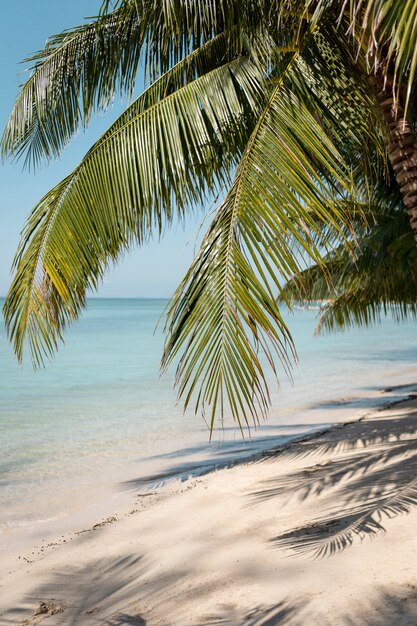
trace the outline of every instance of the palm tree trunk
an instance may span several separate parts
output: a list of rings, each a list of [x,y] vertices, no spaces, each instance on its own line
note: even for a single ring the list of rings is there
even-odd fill
[[[399,186],[404,204],[408,213],[415,241],[417,246],[417,144],[413,133],[404,115],[404,109],[398,101],[394,101],[391,85],[383,85],[382,80],[376,80],[377,98],[388,129],[385,140],[389,158],[397,182]]]

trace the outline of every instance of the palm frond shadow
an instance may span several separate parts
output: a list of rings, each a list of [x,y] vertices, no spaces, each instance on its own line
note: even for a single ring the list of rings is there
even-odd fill
[[[112,621],[112,626],[146,626],[146,622],[142,617],[138,616],[131,616],[127,614],[123,613],[115,620],[117,621]]]
[[[63,564],[61,568],[50,572],[41,584],[36,584],[31,591],[24,596],[21,603],[0,616],[0,621],[3,626],[19,623],[34,626],[39,623],[36,612],[40,604],[53,602],[59,609],[59,625],[108,626],[147,626],[149,616],[144,617],[143,612],[151,607],[157,607],[160,614],[168,616],[177,607],[180,590],[187,580],[191,580],[195,564],[185,558],[181,563],[176,562],[162,570],[151,558],[136,553],[98,558],[94,558],[94,547],[90,546],[89,553],[93,556],[83,563]],[[221,584],[218,580],[214,579],[210,581],[194,581],[193,592],[196,598],[215,597]],[[249,621],[245,622],[239,621],[238,625],[253,626],[260,624],[274,624],[278,622]],[[77,542],[88,540],[87,535],[78,538]]]
[[[3,615],[4,624],[15,624],[16,615],[28,618],[23,624],[36,624],[36,618],[31,619],[30,615],[34,615],[33,610],[38,607],[40,602],[47,602],[51,599],[62,607],[59,616],[59,625],[64,626],[91,622],[114,626],[124,624],[134,626],[145,626],[146,622],[137,612],[126,609],[126,605],[131,602],[132,592],[146,571],[143,557],[139,555],[128,555],[118,558],[94,559],[83,565],[62,569],[45,581],[26,597],[21,607],[17,607]],[[152,592],[160,595],[168,582],[161,578],[152,588]],[[123,612],[114,614],[114,607],[124,606]]]
[[[213,448],[214,444],[206,444],[181,448],[172,452],[152,456],[145,460],[165,460],[169,465],[160,471],[150,474],[139,476],[122,483],[123,488],[133,489],[151,487],[155,488],[172,480],[178,480],[183,482],[191,478],[201,477],[214,471],[245,463],[255,462],[268,453],[265,448],[281,446],[294,437],[284,434],[272,435],[268,434],[264,437],[241,439],[222,442],[217,449]],[[197,454],[202,455],[209,455],[207,459],[192,460],[192,456]],[[293,427],[305,428],[310,424],[293,425]],[[180,463],[178,459],[185,459]],[[277,430],[279,427],[271,426]]]
[[[417,411],[414,406],[405,416],[395,415],[390,418],[375,418],[342,426],[343,437],[340,436],[340,428],[332,429],[317,440],[305,440],[280,454],[293,458],[314,455],[327,458],[306,468],[296,469],[292,473],[265,481],[260,489],[250,495],[250,505],[276,498],[298,498],[301,502],[313,497],[331,498],[331,504],[326,507],[326,513],[297,528],[291,529],[272,538],[271,544],[290,550],[294,554],[305,554],[317,558],[330,556],[347,548],[357,539],[371,538],[385,530],[384,521],[409,512],[411,508],[417,505]],[[340,453],[336,459],[331,456]]]
[[[235,609],[225,607],[222,611],[211,616],[199,623],[199,626],[288,626],[330,626],[356,626],[358,622],[358,616],[366,615],[370,623],[380,626],[390,626],[394,624],[401,626],[417,623],[417,590],[414,585],[410,584],[405,587],[399,586],[382,587],[375,590],[375,595],[367,598],[366,602],[354,603],[347,612],[339,607],[336,608],[336,613],[323,611],[323,607],[315,607],[309,599],[304,596],[301,601],[286,599],[273,605],[265,606],[259,606],[243,614]]]
[[[352,422],[353,429],[349,427],[352,425],[348,422],[326,428],[319,436],[315,434],[300,438],[296,444],[290,443],[286,446],[265,453],[260,462],[277,457],[291,459],[304,458],[312,456],[325,456],[332,453],[352,451],[401,439],[408,435],[413,436],[417,429],[415,416],[410,414],[410,418],[399,417],[387,419],[383,417],[370,419],[361,418],[360,422],[361,426],[360,430],[356,429],[357,421]],[[407,400],[401,398],[380,407],[377,412],[383,411],[387,408],[392,408],[416,397],[414,393],[409,395]],[[340,430],[343,430],[343,437],[340,436]]]
[[[413,584],[409,583],[404,586],[399,584],[379,587],[365,599],[351,603],[348,610],[340,611],[336,621],[334,616],[321,610],[313,615],[309,609],[309,622],[300,622],[296,625],[307,623],[311,626],[334,626],[337,622],[337,626],[357,626],[366,623],[376,626],[406,626],[417,624],[417,589]]]
[[[27,594],[21,605],[10,610],[0,617],[1,625],[16,624],[16,617],[28,626],[38,624],[34,611],[39,607],[39,603],[52,601],[63,608],[59,611],[59,626],[85,625],[116,626],[146,626],[149,620],[142,615],[143,605],[154,604],[165,605],[167,616],[177,599],[178,587],[190,573],[189,569],[181,564],[162,572],[158,568],[155,574],[151,570],[151,563],[141,554],[132,553],[117,557],[93,558],[81,564],[64,565],[44,579],[42,584],[35,586],[32,592]],[[202,595],[214,592],[212,587],[209,583],[205,589],[197,587],[196,593]]]
[[[199,626],[276,626],[287,623],[292,618],[296,615],[300,607],[296,604],[291,604],[285,601],[269,606],[259,606],[243,614],[233,609],[226,610],[216,615],[209,616],[206,621],[202,622]]]

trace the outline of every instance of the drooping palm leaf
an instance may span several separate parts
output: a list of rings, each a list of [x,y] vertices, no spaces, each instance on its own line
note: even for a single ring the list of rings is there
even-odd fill
[[[279,311],[273,290],[300,268],[292,247],[294,239],[316,262],[321,259],[320,245],[314,242],[314,235],[320,238],[320,221],[326,222],[340,233],[339,224],[343,219],[334,200],[336,188],[350,190],[350,175],[340,155],[323,128],[309,109],[285,87],[293,72],[306,71],[301,54],[294,53],[260,118],[239,165],[231,190],[220,207],[196,258],[172,300],[168,313],[167,329],[168,335],[162,364],[167,367],[183,349],[177,370],[178,391],[188,406],[192,394],[197,395],[196,408],[209,409],[211,427],[218,410],[222,416],[227,408],[238,423],[255,421],[266,415],[269,399],[268,387],[258,350],[262,352],[273,367],[275,353],[287,370],[295,353],[290,334]]]
[[[346,211],[343,196],[352,192],[348,162],[358,165],[360,154],[364,162],[364,143],[372,140],[376,153],[385,157],[384,148],[377,135],[378,117],[371,125],[373,99],[366,87],[354,74],[345,79],[338,70],[346,53],[346,39],[341,47],[335,46],[334,27],[330,22],[316,26],[310,20],[311,36],[299,51],[287,56],[280,76],[269,82],[279,83],[260,119],[239,166],[232,188],[220,208],[197,257],[174,297],[168,312],[167,330],[168,334],[162,366],[167,366],[183,351],[177,370],[178,391],[188,405],[193,394],[197,397],[196,408],[211,409],[211,426],[216,412],[224,413],[226,403],[237,423],[256,421],[266,414],[269,398],[260,350],[272,366],[277,353],[287,371],[294,355],[292,340],[274,300],[274,289],[280,291],[283,284],[300,268],[302,252],[319,263],[328,241],[343,241],[353,214]],[[356,109],[360,100],[362,109],[356,128],[351,128],[345,121]],[[350,199],[350,207],[355,207],[353,218],[358,221],[358,206]],[[332,140],[336,141],[346,158],[342,157]],[[329,55],[333,60],[333,67],[329,67]]]
[[[106,109],[117,90],[130,96],[133,92],[143,39],[138,16],[134,3],[126,3],[123,8],[83,25],[51,37],[43,50],[25,60],[30,66],[30,77],[22,87],[13,109],[2,137],[2,156],[10,154],[18,156],[26,154],[27,163],[36,165],[42,157],[56,157],[79,126],[88,124],[93,110]]]
[[[110,13],[105,5],[100,15],[93,21],[51,37],[43,50],[28,58],[31,75],[20,91],[2,138],[2,156],[10,154],[17,156],[26,155],[27,164],[36,166],[42,157],[55,158],[78,128],[89,123],[93,111],[106,109],[116,93],[126,94],[129,99],[132,95],[141,58],[146,65],[152,82],[217,35],[222,34],[227,45],[226,58],[231,58],[240,53],[244,44],[243,29],[247,29],[245,42],[252,38],[256,43],[254,50],[263,44],[258,32],[262,23],[256,2],[237,3],[218,0],[214,3],[191,2],[183,0],[175,2],[151,2],[143,0],[124,0]]]
[[[87,154],[83,161],[67,178],[44,197],[30,215],[15,260],[16,273],[5,304],[5,322],[17,355],[21,360],[25,337],[29,340],[33,361],[38,365],[53,352],[66,324],[76,318],[84,303],[86,289],[97,286],[109,263],[133,243],[145,241],[152,231],[161,232],[164,226],[188,207],[203,202],[207,192],[228,178],[231,165],[235,162],[250,132],[251,117],[256,114],[263,96],[258,69],[247,58],[241,57],[204,74],[168,95],[160,88],[171,84],[169,75],[154,85],[131,106]],[[184,70],[184,61],[182,67],[171,70],[172,77]]]
[[[328,254],[322,267],[315,265],[291,277],[284,289],[283,296],[290,303],[308,303],[316,301],[324,302],[318,321],[317,332],[339,330],[355,325],[365,326],[380,321],[383,315],[391,314],[393,318],[399,321],[409,317],[415,318],[417,314],[417,255],[407,214],[402,203],[398,190],[392,180],[391,187],[381,186],[373,192],[368,211],[368,226],[364,231],[362,223],[357,229],[352,246],[348,249],[342,244],[335,250]]]

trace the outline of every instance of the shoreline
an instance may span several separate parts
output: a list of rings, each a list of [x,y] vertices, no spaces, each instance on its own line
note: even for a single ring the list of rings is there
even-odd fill
[[[174,478],[182,469],[187,474],[204,473],[239,454],[247,457],[260,449],[266,449],[337,421],[344,421],[363,411],[379,396],[381,387],[417,379],[416,347],[408,341],[415,329],[415,324],[397,325],[389,319],[365,333],[360,329],[332,337],[312,338],[315,321],[314,312],[302,311],[287,315],[300,351],[300,360],[293,373],[293,385],[281,375],[279,387],[271,377],[271,409],[268,421],[243,444],[240,435],[231,428],[216,432],[210,445],[202,419],[175,405],[171,375],[159,380],[157,375],[161,347],[152,335],[154,319],[160,315],[160,304],[138,302],[128,305],[94,303],[81,323],[73,328],[65,349],[51,368],[36,375],[27,368],[18,368],[5,341],[1,341],[6,356],[0,367],[5,388],[0,409],[1,490],[0,505],[0,554],[24,543],[28,548],[42,539],[52,540],[79,527],[89,526],[113,514],[114,510],[128,505],[138,488],[145,489],[142,478],[152,476],[158,483]]]
[[[288,587],[282,577],[282,569],[291,579],[295,568],[299,574],[310,571],[306,593],[311,595],[310,585],[317,588],[317,579],[340,563],[341,567],[368,568],[366,576],[378,576],[371,586],[374,596],[387,582],[389,560],[397,583],[404,577],[411,593],[398,606],[412,607],[412,613],[401,621],[363,621],[345,622],[359,624],[415,624],[417,613],[417,541],[411,536],[417,517],[411,494],[408,515],[395,514],[359,521],[355,533],[346,535],[346,520],[339,531],[344,550],[318,560],[310,559],[303,548],[337,525],[338,516],[330,517],[320,526],[317,516],[333,506],[341,489],[348,507],[358,492],[347,485],[368,474],[378,476],[374,492],[385,498],[380,476],[398,459],[402,474],[415,471],[413,452],[417,438],[417,395],[408,393],[406,398],[392,400],[355,418],[297,438],[283,445],[231,463],[227,466],[181,482],[171,482],[156,490],[136,493],[134,503],[86,528],[79,528],[53,542],[40,542],[35,550],[3,563],[0,612],[7,624],[38,624],[47,616],[49,624],[138,624],[155,625],[249,624],[345,624],[341,621],[307,621],[303,608],[285,604],[287,595],[300,595],[300,584]],[[80,612],[78,583],[70,577],[67,585],[57,585],[56,577],[65,579],[70,571],[78,571],[81,576],[93,575],[95,592],[83,600],[86,608]],[[122,579],[123,599],[117,590],[108,598],[104,592],[113,577]],[[414,545],[403,545],[408,565],[397,554],[401,535]],[[195,571],[196,552],[204,560],[204,571]],[[388,538],[388,527],[400,528],[399,535]],[[275,605],[269,601],[277,598],[277,586],[286,588]],[[389,446],[403,445],[395,458]],[[256,597],[258,604],[251,609],[246,599]],[[384,550],[388,550],[383,563],[376,564]],[[349,517],[363,516],[363,511],[352,511]],[[317,596],[327,596],[324,583]],[[191,572],[183,573],[181,563],[186,563]],[[416,391],[417,384],[399,387]],[[238,590],[239,601],[234,606],[232,599]],[[288,544],[292,544],[292,558],[288,558]],[[280,501],[290,493],[289,503]],[[206,586],[213,592],[200,594]],[[256,504],[249,504],[246,491]],[[202,622],[211,613],[212,621]],[[123,613],[126,621],[120,621],[118,616]],[[375,554],[375,543],[381,544]],[[376,540],[369,542],[368,534]]]
[[[27,520],[0,531],[1,558],[0,563],[7,558],[7,562],[24,551],[32,552],[31,547],[39,543],[59,544],[62,537],[74,535],[83,527],[92,527],[120,511],[129,510],[136,490],[169,490],[171,485],[207,475],[216,471],[256,460],[301,441],[308,440],[346,423],[345,419],[356,421],[371,411],[387,407],[396,402],[403,402],[408,396],[406,391],[414,388],[415,374],[412,378],[396,377],[396,384],[389,386],[378,386],[371,392],[329,400],[323,405],[298,407],[296,415],[302,418],[303,428],[300,434],[278,434],[270,435],[267,429],[262,438],[258,436],[262,429],[252,431],[255,437],[200,445],[195,455],[192,446],[158,455],[155,462],[149,456],[150,462],[142,467],[142,459],[135,471],[119,476],[119,480],[107,485],[106,491],[101,488],[100,495],[90,503],[67,513],[37,520]],[[292,431],[299,425],[290,423],[281,425],[266,423],[261,426],[275,430]],[[327,419],[329,411],[333,418]],[[361,406],[365,398],[366,404]],[[324,428],[319,427],[325,422]]]

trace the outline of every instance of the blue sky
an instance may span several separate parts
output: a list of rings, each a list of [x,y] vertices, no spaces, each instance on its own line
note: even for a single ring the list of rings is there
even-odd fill
[[[42,48],[48,36],[81,23],[86,16],[96,15],[102,0],[19,0],[19,2],[7,3],[2,7],[2,19],[0,23],[0,67],[2,91],[0,102],[0,126],[2,132],[11,109],[19,86],[24,80],[23,68],[20,61],[28,55]],[[59,160],[44,165],[33,174],[22,170],[22,162],[0,164],[0,214],[1,226],[0,249],[0,296],[5,296],[11,279],[10,268],[19,239],[19,234],[29,211],[46,192],[73,169],[94,142],[123,110],[123,104],[117,100],[108,113],[94,120],[86,132],[80,132],[63,152]],[[192,260],[195,244],[197,229],[203,218],[202,214],[189,219],[185,228],[178,226],[166,234],[161,242],[155,241],[125,256],[115,269],[109,273],[98,293],[102,297],[165,297],[171,295]]]

